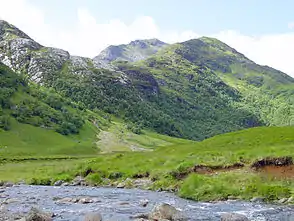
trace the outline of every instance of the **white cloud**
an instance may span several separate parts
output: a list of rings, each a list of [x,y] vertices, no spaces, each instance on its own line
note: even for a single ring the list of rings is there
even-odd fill
[[[294,32],[291,32],[283,34],[277,34],[265,35],[257,37],[251,36],[246,36],[239,33],[235,31],[224,31],[213,36],[229,45],[245,55],[252,60],[260,64],[270,66],[285,72],[289,74],[294,77],[294,68],[293,64],[294,56]]]
[[[289,30],[290,29],[294,29],[294,22],[289,22],[288,25]]]
[[[61,30],[56,29],[53,24],[50,25],[45,22],[45,16],[43,11],[39,8],[29,3],[28,0],[0,0],[0,18],[12,23],[25,32],[37,41],[44,45],[58,47],[67,50],[72,54],[90,57],[94,57],[102,50],[109,45],[127,43],[135,39],[158,38],[169,43],[181,42],[192,38],[196,38],[201,35],[190,30],[181,32],[174,30],[163,30],[159,28],[153,18],[148,16],[143,16],[136,18],[132,23],[127,24],[117,19],[112,20],[106,23],[101,23],[85,8],[81,8],[77,9],[77,16],[78,22],[73,29]],[[209,36],[217,38],[231,46],[259,64],[272,66],[294,76],[294,65],[292,65],[294,56],[294,32],[282,34],[272,34],[260,36],[247,36],[233,30],[226,30]],[[289,23],[289,28],[294,28],[293,23]]]

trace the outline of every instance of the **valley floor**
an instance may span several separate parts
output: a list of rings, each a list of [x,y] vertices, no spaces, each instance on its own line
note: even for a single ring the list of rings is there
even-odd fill
[[[138,187],[147,189],[175,191],[182,197],[199,201],[226,200],[236,198],[248,200],[253,198],[268,201],[275,201],[292,203],[294,194],[294,168],[292,158],[294,154],[294,127],[271,127],[267,128],[254,128],[216,136],[198,143],[187,141],[156,148],[152,151],[142,152],[130,152],[108,153],[83,157],[79,157],[64,159],[38,157],[34,158],[2,159],[0,167],[0,180],[17,182],[23,180],[29,184],[52,185],[59,180],[70,183],[77,176],[84,177],[86,183],[90,185],[105,186],[116,186],[124,188]]]

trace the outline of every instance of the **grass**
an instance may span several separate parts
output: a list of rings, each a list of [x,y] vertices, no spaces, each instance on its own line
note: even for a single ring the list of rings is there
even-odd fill
[[[191,142],[183,139],[179,139],[167,136],[144,130],[141,134],[136,134],[127,129],[126,125],[122,122],[118,121],[114,121],[107,130],[101,131],[98,136],[98,140],[97,145],[102,153],[118,152],[127,151],[148,150],[160,147],[174,145],[172,144]]]
[[[127,178],[131,178],[139,174],[149,173],[151,178],[154,182],[150,189],[156,189],[161,188],[166,190],[177,189],[180,196],[186,198],[197,200],[220,200],[232,197],[247,199],[254,197],[263,197],[268,201],[273,201],[282,198],[291,196],[294,192],[294,185],[292,178],[286,179],[279,179],[268,176],[265,176],[251,170],[249,165],[257,159],[263,158],[267,156],[290,156],[294,157],[294,127],[259,127],[216,136],[198,143],[190,141],[178,140],[164,136],[151,133],[147,133],[145,136],[154,137],[169,142],[170,145],[159,147],[150,152],[138,152],[108,153],[97,155],[90,159],[76,159],[28,162],[12,163],[6,163],[0,166],[0,179],[11,180],[24,179],[32,183],[43,184],[52,184],[55,180],[60,179],[69,180],[78,174],[85,175],[85,171],[92,171],[87,177],[88,181],[93,184],[102,184],[104,178],[111,178],[112,182],[121,181]],[[215,173],[203,174],[192,173],[182,179],[176,178],[173,174],[185,171],[195,165],[203,164],[208,166],[223,165],[229,165],[238,162],[243,162],[246,167],[236,170],[228,170]]]
[[[36,157],[45,156],[43,157],[58,156],[79,156],[96,154],[98,153],[97,149],[92,143],[96,133],[94,128],[91,128],[91,124],[87,123],[83,126],[79,135],[64,136],[56,132],[39,127],[35,127],[31,125],[18,123],[16,120],[12,120],[11,130],[7,131],[0,131],[0,158],[15,158]]]

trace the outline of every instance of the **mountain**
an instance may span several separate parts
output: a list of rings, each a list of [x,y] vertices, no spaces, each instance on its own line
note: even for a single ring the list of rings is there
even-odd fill
[[[145,40],[138,40],[132,41],[128,44],[121,45],[115,46],[110,46],[103,50],[99,55],[94,58],[94,62],[95,61],[103,63],[109,63],[113,61],[128,61],[132,62],[146,59],[149,56],[154,54],[163,47],[167,45],[167,44],[157,39],[149,39]]]
[[[196,140],[201,140],[219,134],[251,127],[276,125],[281,126],[294,124],[294,80],[286,74],[272,68],[258,65],[227,45],[215,39],[205,37],[175,44],[169,45],[155,39],[134,41],[127,45],[112,46],[93,59],[74,56],[63,50],[45,47],[39,44],[18,29],[7,22],[0,21],[0,61],[19,73],[23,74],[36,83],[57,92],[60,96],[96,113],[103,112],[123,120],[135,131],[139,132],[143,128],[148,128],[162,134]]]

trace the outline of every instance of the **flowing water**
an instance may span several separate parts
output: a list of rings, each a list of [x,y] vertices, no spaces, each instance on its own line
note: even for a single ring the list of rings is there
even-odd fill
[[[140,213],[148,213],[157,203],[168,203],[181,210],[191,220],[204,220],[219,221],[222,213],[229,212],[236,212],[246,215],[250,220],[259,221],[294,221],[294,207],[288,206],[280,206],[238,201],[231,201],[212,203],[203,203],[186,200],[169,193],[130,189],[99,188],[89,187],[66,187],[34,186],[20,185],[4,189],[4,193],[0,193],[0,201],[2,205],[4,201],[9,202],[2,206],[9,214],[22,213],[29,211],[31,207],[37,207],[46,211],[52,212],[57,215],[53,220],[64,221],[82,221],[85,214],[89,212],[100,212],[103,216],[104,220],[113,221],[126,221],[131,220],[130,216]],[[56,201],[56,198],[65,198],[68,197],[89,197],[95,200],[93,203],[86,204],[74,203],[67,203],[63,204]],[[145,208],[140,205],[141,200],[148,200],[149,204]]]

